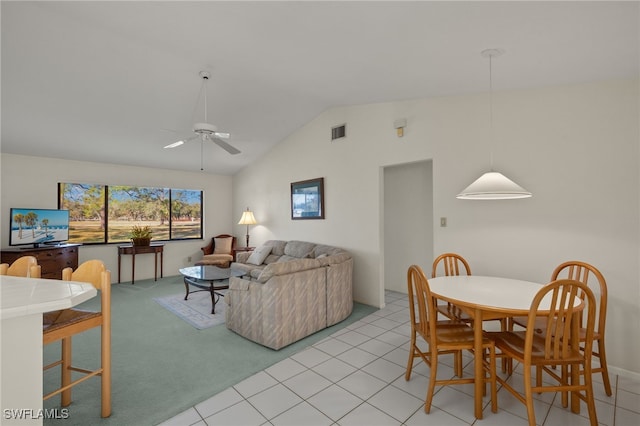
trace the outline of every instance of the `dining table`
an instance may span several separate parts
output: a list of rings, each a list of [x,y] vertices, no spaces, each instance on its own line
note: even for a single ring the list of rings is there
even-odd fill
[[[482,406],[482,399],[484,391],[484,384],[483,358],[477,354],[482,354],[483,330],[483,321],[494,319],[508,318],[514,316],[528,316],[533,298],[542,287],[541,283],[509,278],[487,276],[465,275],[445,276],[428,279],[432,297],[454,304],[473,318],[474,340],[474,414],[477,419],[482,419],[483,415]],[[541,303],[539,309],[540,314],[550,306],[550,298],[544,298]],[[572,412],[578,413],[580,408],[578,398],[571,398]],[[575,304],[581,303],[580,299],[576,297]],[[572,372],[573,381],[577,379],[576,375]],[[576,340],[572,340],[572,344],[577,344]]]

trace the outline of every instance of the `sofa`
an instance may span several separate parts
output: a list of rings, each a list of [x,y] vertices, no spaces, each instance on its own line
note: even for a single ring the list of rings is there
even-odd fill
[[[229,289],[225,296],[227,328],[244,337],[267,347],[277,350],[347,318],[353,310],[353,294],[352,290],[353,260],[349,252],[336,247],[300,241],[269,240],[252,252],[238,252],[230,268],[244,271],[244,276],[230,278]]]

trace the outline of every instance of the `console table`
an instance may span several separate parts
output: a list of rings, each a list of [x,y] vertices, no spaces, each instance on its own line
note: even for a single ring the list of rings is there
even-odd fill
[[[46,245],[38,247],[16,248],[2,249],[0,257],[2,263],[12,263],[20,257],[25,256],[34,256],[41,267],[41,278],[62,280],[62,270],[67,267],[71,267],[74,271],[78,266],[78,254],[80,244],[59,244],[57,245]]]
[[[160,277],[163,278],[163,252],[164,244],[158,243],[152,243],[148,246],[133,246],[132,244],[122,245],[118,246],[118,283],[121,283],[121,255],[131,255],[132,259],[132,278],[131,283],[134,284],[135,276],[135,256],[138,254],[144,254],[153,253],[155,257],[154,270],[154,280],[157,281],[158,261],[158,254],[160,254]]]

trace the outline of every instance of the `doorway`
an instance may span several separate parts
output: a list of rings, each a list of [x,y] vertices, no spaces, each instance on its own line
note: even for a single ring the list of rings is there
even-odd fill
[[[431,262],[433,258],[433,183],[432,160],[383,167],[383,257],[383,289],[407,293],[406,275],[408,267],[413,264],[419,265],[425,270],[425,274],[430,274]]]

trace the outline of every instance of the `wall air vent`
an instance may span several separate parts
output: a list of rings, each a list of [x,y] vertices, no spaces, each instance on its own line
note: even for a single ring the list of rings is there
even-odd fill
[[[336,126],[331,129],[331,140],[334,141],[334,140],[346,137],[346,124],[341,124],[343,125]]]

